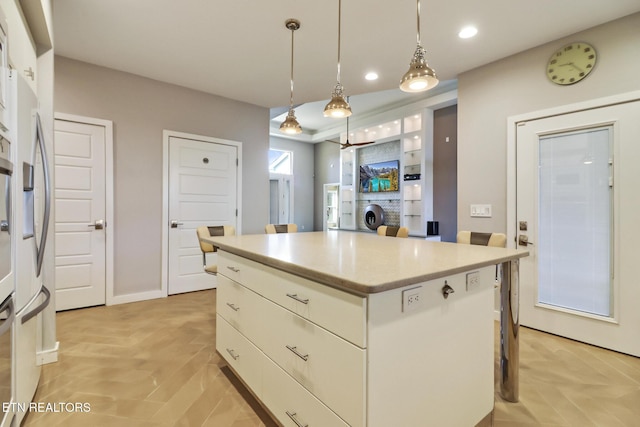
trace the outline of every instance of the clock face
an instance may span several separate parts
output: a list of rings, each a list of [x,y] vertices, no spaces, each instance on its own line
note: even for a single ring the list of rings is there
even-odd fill
[[[581,42],[576,42],[565,46],[557,50],[550,58],[547,65],[547,75],[551,82],[561,85],[569,85],[577,83],[586,77],[594,68],[596,61],[596,52],[592,45]]]

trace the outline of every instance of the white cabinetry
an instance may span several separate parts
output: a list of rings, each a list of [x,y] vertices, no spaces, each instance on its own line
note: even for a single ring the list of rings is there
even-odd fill
[[[0,135],[9,130],[9,123],[10,119],[9,114],[9,105],[12,101],[7,93],[8,87],[8,78],[9,68],[7,50],[8,50],[7,33],[7,25],[5,16],[0,8]]]
[[[356,229],[356,206],[355,199],[356,189],[355,185],[356,181],[355,158],[353,149],[341,150],[341,169],[340,204],[340,228],[352,230]]]
[[[493,403],[493,281],[495,270],[493,266],[479,269],[480,285],[467,291],[465,273],[364,296],[358,296],[219,250],[216,350],[283,426],[336,426],[373,427],[435,425],[442,427],[472,426],[492,411]],[[402,307],[403,293],[408,288],[419,289],[421,305],[409,311]],[[441,289],[445,281],[457,291],[452,297],[444,300]]]
[[[218,279],[216,349],[263,403],[282,424],[294,426],[296,421],[306,424],[322,426],[365,426],[366,376],[365,325],[366,319],[365,299],[300,278],[253,262],[219,250],[219,275]]]
[[[400,181],[400,225],[408,228],[411,236],[426,236],[426,222],[432,219],[433,209],[433,167],[432,163],[433,151],[431,124],[433,112],[428,109],[400,119],[369,127],[355,130],[350,137],[352,143],[376,140],[380,144],[400,140],[401,152],[399,177]],[[353,230],[357,228],[358,216],[364,214],[358,208],[359,175],[358,150],[375,148],[375,144],[349,148],[341,151],[341,219],[340,228]],[[398,195],[392,197],[397,201]]]

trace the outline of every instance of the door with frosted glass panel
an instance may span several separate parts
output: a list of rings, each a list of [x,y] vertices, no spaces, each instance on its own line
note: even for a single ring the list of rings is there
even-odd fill
[[[637,211],[640,194],[639,150],[640,130],[640,103],[636,102],[517,123],[517,245],[528,248],[531,255],[520,262],[520,324],[630,354],[640,355],[640,286],[635,273],[637,244],[631,236],[637,234],[640,226]]]

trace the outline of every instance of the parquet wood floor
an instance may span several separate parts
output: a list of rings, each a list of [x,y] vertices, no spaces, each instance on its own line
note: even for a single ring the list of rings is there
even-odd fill
[[[97,307],[58,313],[57,324],[60,345],[59,362],[44,366],[40,384],[34,400],[38,402],[88,402],[91,406],[90,413],[29,413],[23,427],[90,426],[162,427],[169,426],[236,427],[271,426],[276,425],[228,370],[215,351],[215,290],[172,296],[168,298],[108,307]],[[496,394],[493,425],[501,427],[512,426],[640,426],[640,359],[593,347],[521,327],[520,350],[520,403],[506,403]]]

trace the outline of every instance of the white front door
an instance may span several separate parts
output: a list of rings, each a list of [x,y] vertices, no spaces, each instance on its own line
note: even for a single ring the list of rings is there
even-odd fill
[[[172,294],[212,288],[216,286],[216,277],[204,272],[202,255],[196,235],[197,226],[231,225],[237,228],[237,196],[238,150],[237,146],[196,140],[172,136],[169,139],[169,209],[168,256],[168,294]],[[208,254],[207,264],[215,264],[216,254]]]
[[[522,259],[520,265],[520,324],[610,349],[640,356],[640,289],[636,275],[637,253],[637,231],[640,226],[640,198],[638,191],[640,184],[640,146],[640,102],[637,101],[518,123],[516,139],[517,196],[516,219],[517,236],[520,247],[527,246],[531,256]]]
[[[105,126],[55,119],[55,253],[56,311],[105,304],[106,294],[106,236],[105,229],[106,225],[105,154]]]

